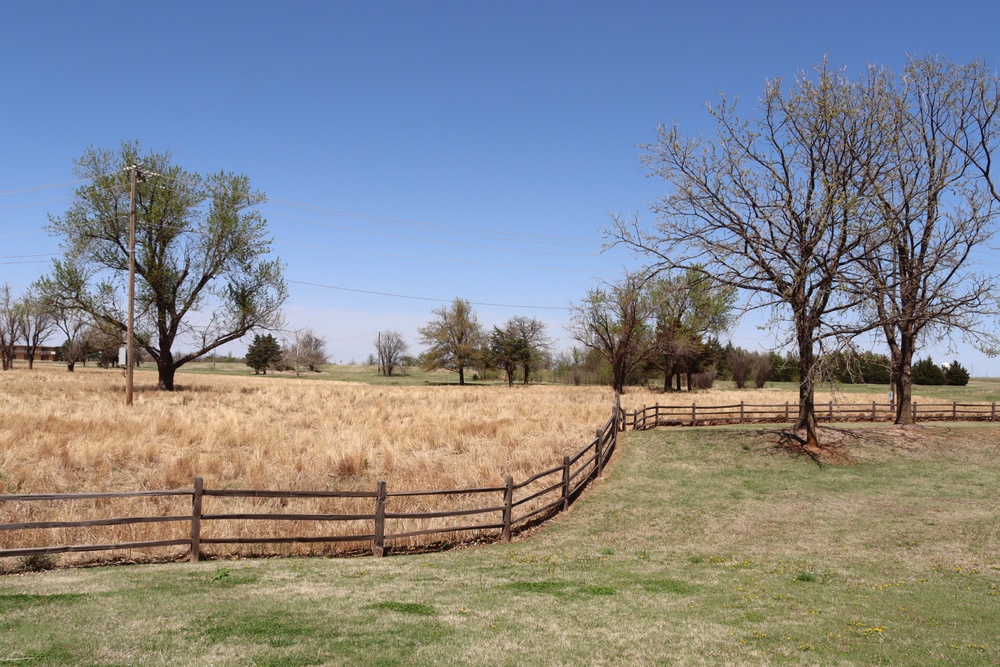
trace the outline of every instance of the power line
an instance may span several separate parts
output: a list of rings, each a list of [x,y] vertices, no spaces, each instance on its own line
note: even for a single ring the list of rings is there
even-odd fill
[[[468,260],[449,258],[425,257],[393,253],[342,248],[312,244],[274,240],[274,244],[346,253],[351,254],[361,254],[403,259],[409,259],[427,262],[441,262],[466,264],[478,266],[488,266],[529,270],[537,270],[575,272],[592,274],[602,272],[579,268],[538,266],[488,262],[476,260]]]
[[[21,204],[4,206],[0,207],[0,210],[5,210],[28,207],[52,203],[60,201],[64,201],[73,198],[72,194],[67,196],[48,200]]]
[[[323,288],[349,292],[381,296],[444,303],[451,303],[454,299],[444,299],[409,295],[397,294],[335,286],[316,283],[292,280],[288,280],[289,283]],[[469,301],[471,305],[508,308],[550,310],[569,311],[572,310],[567,307],[520,305],[479,302]]]
[[[30,187],[18,189],[6,190],[0,190],[0,196],[23,194],[62,187],[77,185],[93,179],[87,178],[82,178],[71,181]]]
[[[595,240],[589,239],[524,233],[433,223],[329,208],[268,197],[268,202],[339,217],[343,217],[399,227],[429,231],[438,231],[460,235],[523,242],[547,243],[545,244],[587,247],[593,247]],[[546,239],[549,241],[541,241],[536,239]],[[506,237],[522,237],[521,239]]]
[[[598,253],[563,253],[547,251],[493,247],[447,241],[418,238],[340,225],[272,212],[267,214],[289,219],[346,231],[350,231],[396,239],[480,250],[569,257],[582,257],[595,258],[602,257],[610,259],[624,259],[605,255]]]

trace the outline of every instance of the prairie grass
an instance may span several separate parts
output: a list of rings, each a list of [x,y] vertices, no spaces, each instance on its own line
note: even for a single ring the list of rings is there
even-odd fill
[[[608,388],[538,385],[510,389],[505,386],[398,386],[272,377],[239,377],[206,373],[178,375],[179,392],[156,392],[154,372],[142,370],[136,374],[138,388],[132,409],[123,405],[122,372],[80,367],[71,375],[60,366],[43,364],[33,371],[18,369],[0,375],[0,493],[118,492],[191,488],[195,476],[203,476],[207,488],[238,489],[374,491],[378,480],[386,480],[390,491],[497,487],[509,473],[517,482],[561,462],[562,456],[580,451],[609,417],[614,397]],[[85,520],[118,516],[182,516],[191,512],[188,496],[168,498],[63,501],[1,504],[0,522]],[[0,534],[0,548],[186,538],[187,522],[154,525],[58,529]],[[204,513],[248,513],[371,514],[371,499],[205,499]],[[721,390],[671,395],[644,389],[631,390],[621,401],[627,411],[651,404],[688,404],[797,403],[795,388],[748,391]],[[209,524],[203,537],[322,535],[331,524],[234,520]],[[500,493],[484,502],[482,497],[390,498],[388,512],[427,512],[499,504]],[[278,549],[284,554],[361,548],[360,543]],[[216,554],[272,553],[274,547],[213,547]],[[370,534],[370,522],[337,525],[341,534]],[[429,518],[404,529],[412,532],[446,524]],[[393,546],[419,546],[419,539],[406,539]],[[390,520],[387,533],[405,530]]]

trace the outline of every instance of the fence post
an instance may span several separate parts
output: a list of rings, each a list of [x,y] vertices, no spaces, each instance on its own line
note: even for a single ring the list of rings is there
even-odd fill
[[[833,402],[832,399],[829,403],[829,421],[832,423],[834,420]]]
[[[696,426],[696,403],[692,402],[692,426]]]
[[[744,401],[741,400],[740,407],[740,423],[741,425],[744,421],[745,410]]]
[[[385,517],[385,505],[386,501],[387,485],[386,481],[379,481],[377,487],[373,549],[373,556],[378,557],[384,556],[384,539]]]
[[[199,476],[195,476],[194,481],[192,500],[191,539],[190,562],[198,562],[200,559],[200,527],[202,512],[203,478]]]
[[[872,403],[872,417],[871,421],[874,422],[876,421],[876,409],[877,411],[876,403],[874,400]]]
[[[600,478],[603,474],[603,434],[600,428],[596,430],[596,442],[595,449],[596,453],[595,468],[596,477]]]
[[[786,401],[785,408],[785,422],[787,422],[790,420],[789,411],[789,403],[790,402]]]
[[[996,401],[992,402],[991,411],[991,415],[990,422],[995,421],[996,413]]]
[[[511,539],[512,515],[513,487],[513,480],[511,475],[506,475],[505,480],[504,505],[503,516],[503,526],[501,536],[502,542],[509,543]]]
[[[570,457],[565,455],[563,461],[562,484],[562,510],[566,511],[569,506],[570,469]]]
[[[953,421],[957,421],[957,401],[953,401]]]
[[[646,424],[647,416],[646,412],[647,406],[644,404],[642,408],[642,430],[646,430]]]
[[[917,422],[918,411],[917,404],[914,400],[911,407],[912,409],[912,420],[914,424]]]

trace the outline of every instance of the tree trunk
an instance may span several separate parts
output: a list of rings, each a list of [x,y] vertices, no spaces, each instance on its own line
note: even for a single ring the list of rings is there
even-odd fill
[[[33,351],[32,353],[28,355],[28,366],[29,370],[33,370],[34,355]]]
[[[896,402],[896,412],[895,425],[908,425],[913,423],[912,406],[912,359],[914,348],[911,340],[903,335],[898,353],[899,360],[893,359],[893,379]]]
[[[806,431],[806,445],[813,446],[818,445],[817,424],[815,413],[813,369],[814,361],[814,353],[811,336],[806,332],[800,331],[798,336],[799,348],[799,374],[800,378],[799,397],[799,412],[795,428]]]
[[[529,384],[530,364],[524,364],[523,367],[524,374],[523,383],[525,386]]]
[[[174,378],[176,371],[171,354],[168,352],[162,355],[157,359],[158,375],[158,389],[168,391],[174,391]]]
[[[67,371],[71,373],[74,372],[75,368],[75,361],[69,361],[71,362],[67,362]]]
[[[459,382],[460,386],[465,386],[464,369],[464,364],[459,363],[458,368],[459,378]]]

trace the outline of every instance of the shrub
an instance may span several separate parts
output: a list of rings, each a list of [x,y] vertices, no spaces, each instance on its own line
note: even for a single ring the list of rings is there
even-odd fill
[[[748,351],[737,347],[729,351],[728,355],[731,376],[737,388],[741,389],[745,388],[747,380],[749,379],[754,369],[754,355]]]
[[[770,356],[758,353],[756,357],[754,377],[754,386],[758,389],[764,388],[767,382],[771,379],[774,368]]]
[[[691,380],[693,389],[710,389],[712,388],[717,377],[717,370],[713,367],[711,367],[706,370],[692,375]]]
[[[943,385],[945,382],[945,375],[943,370],[928,357],[920,360],[912,366],[912,379],[914,384],[921,385]]]

